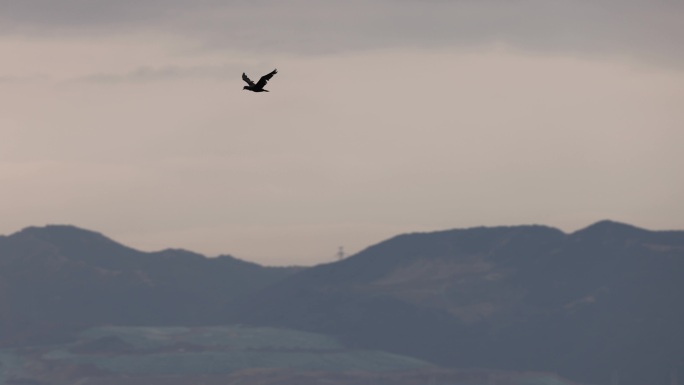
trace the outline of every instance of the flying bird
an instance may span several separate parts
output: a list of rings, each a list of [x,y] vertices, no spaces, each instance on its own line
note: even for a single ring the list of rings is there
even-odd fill
[[[242,78],[248,85],[243,87],[243,90],[249,90],[255,92],[270,92],[263,88],[271,78],[277,73],[277,69],[274,69],[273,71],[261,77],[257,83],[254,83],[243,71]]]

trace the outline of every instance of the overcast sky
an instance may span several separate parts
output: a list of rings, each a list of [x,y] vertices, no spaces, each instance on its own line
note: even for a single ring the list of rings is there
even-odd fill
[[[31,225],[70,224],[97,231],[137,249],[185,248],[211,256],[225,254],[269,265],[312,264],[333,260],[339,245],[352,253],[399,233],[479,226],[546,224],[569,232],[606,218],[654,229],[684,229],[684,1],[615,0],[435,0],[319,1],[117,0],[0,0],[0,188],[0,234],[9,234]],[[255,79],[275,68],[279,71],[261,95],[242,90],[241,72]]]

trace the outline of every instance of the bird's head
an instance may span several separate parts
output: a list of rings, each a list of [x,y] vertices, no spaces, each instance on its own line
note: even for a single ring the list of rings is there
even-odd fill
[[[244,90],[248,89],[248,86],[243,86],[243,90]]]

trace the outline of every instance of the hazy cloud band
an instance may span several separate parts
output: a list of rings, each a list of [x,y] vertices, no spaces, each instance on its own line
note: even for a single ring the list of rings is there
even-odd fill
[[[559,53],[563,52],[628,56],[680,65],[684,63],[681,47],[684,43],[684,2],[611,0],[598,2],[530,0],[506,1],[435,1],[389,0],[372,2],[352,1],[341,2],[304,0],[291,2],[261,1],[220,1],[148,0],[100,1],[70,0],[57,2],[50,0],[0,1],[0,33],[38,35],[101,33],[113,34],[152,30],[188,37],[205,49],[292,53],[329,53],[410,46],[443,48],[448,47],[466,48],[490,44],[502,44],[523,49]]]

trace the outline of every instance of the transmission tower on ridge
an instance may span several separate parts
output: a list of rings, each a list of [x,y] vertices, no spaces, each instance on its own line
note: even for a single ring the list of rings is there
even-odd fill
[[[341,246],[338,248],[338,252],[336,254],[337,260],[341,260],[345,258],[346,254],[345,254],[343,246]]]

